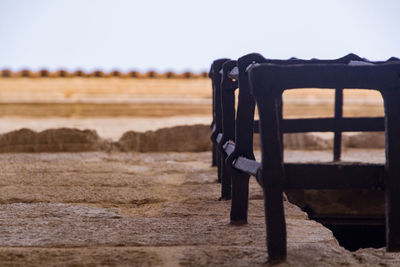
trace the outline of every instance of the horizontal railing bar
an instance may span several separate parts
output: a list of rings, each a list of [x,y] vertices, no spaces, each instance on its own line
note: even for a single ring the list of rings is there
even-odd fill
[[[384,165],[378,164],[349,163],[339,162],[335,162],[333,163],[311,163],[307,164],[291,163],[284,164],[286,183],[285,189],[363,189],[371,189],[382,188],[383,186]]]
[[[309,88],[319,88],[323,89],[340,88],[346,89],[351,88],[369,89],[381,91],[385,91],[389,88],[395,88],[400,81],[400,77],[397,75],[400,71],[400,64],[396,63],[386,63],[372,66],[348,66],[344,64],[327,64],[305,65],[298,65],[282,66],[267,64],[262,64],[251,69],[249,73],[252,78],[263,80],[265,87],[273,87],[277,88],[277,92],[290,89]],[[263,88],[257,86],[253,88],[253,95],[261,95],[266,94]],[[273,79],[267,79],[264,77],[273,77]]]
[[[253,62],[248,65],[245,70],[247,72],[254,67],[258,66],[261,64],[256,62],[253,61]]]
[[[359,131],[363,132],[372,131],[385,131],[384,121],[384,117],[359,117],[357,118],[343,118],[336,120],[333,118],[320,118],[298,119],[284,119],[282,123],[283,133],[315,132],[333,132],[337,130],[344,132],[355,132]],[[259,120],[254,120],[254,133],[259,133]]]
[[[299,119],[284,119],[282,122],[282,131],[285,133],[312,132],[329,132],[340,131],[344,132],[373,131],[385,131],[384,118],[382,117],[360,117],[356,118],[342,118],[338,119],[332,118],[321,118]]]

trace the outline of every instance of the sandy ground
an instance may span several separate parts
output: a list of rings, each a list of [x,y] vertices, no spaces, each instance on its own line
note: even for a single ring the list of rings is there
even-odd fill
[[[249,225],[232,227],[229,223],[229,201],[218,201],[220,187],[216,182],[216,169],[210,167],[210,153],[156,153],[144,154],[91,152],[93,153],[66,153],[0,154],[0,265],[24,266],[97,265],[162,266],[257,266],[267,264],[262,192],[257,184],[251,179],[249,215]],[[308,220],[306,214],[290,203],[285,202],[288,236],[288,260],[281,266],[336,266],[343,265],[360,266],[371,265],[399,266],[400,254],[386,252],[382,249],[366,249],[350,252],[339,246],[330,231],[313,221]],[[304,153],[290,152],[285,154],[288,161],[304,160]],[[329,152],[319,152],[311,155],[310,159],[329,157]],[[349,154],[351,159],[363,152],[357,150]],[[382,158],[381,154],[375,154],[371,160]]]

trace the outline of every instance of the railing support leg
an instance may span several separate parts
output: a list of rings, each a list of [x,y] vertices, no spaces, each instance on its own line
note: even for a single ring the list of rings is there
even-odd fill
[[[225,163],[226,159],[226,154],[224,151],[220,151],[220,155],[221,173],[221,196],[220,200],[230,200],[231,198],[231,176],[230,171]]]
[[[341,88],[336,88],[335,91],[335,101],[334,116],[335,120],[337,123],[339,125],[343,115],[343,89]],[[333,160],[336,161],[340,161],[341,155],[342,132],[341,128],[339,130],[337,126],[336,127],[337,130],[334,133],[334,151]]]
[[[216,146],[213,142],[212,144],[212,161],[211,166],[213,167],[217,165],[216,158]]]
[[[280,261],[286,259],[286,226],[284,213],[283,200],[283,193],[282,188],[274,187],[264,188],[264,201],[265,215],[267,235],[267,245],[269,261]]]
[[[217,180],[220,184],[222,181],[222,170],[221,155],[221,151],[219,151],[218,146],[216,143],[216,155],[217,171]]]
[[[238,225],[247,224],[248,208],[249,186],[249,180],[250,176],[245,173],[240,173],[235,171],[231,174],[232,184],[232,192],[231,209],[230,218],[231,224]]]
[[[281,261],[286,259],[286,227],[283,202],[284,174],[283,161],[283,145],[282,134],[280,128],[281,115],[280,111],[282,106],[281,95],[274,95],[273,88],[262,88],[265,94],[262,98],[257,100],[258,109],[260,118],[260,125],[262,156],[262,167],[257,174],[257,180],[260,181],[264,192],[264,202],[267,237],[266,241],[268,250],[269,262]],[[262,84],[255,82],[255,86],[263,86]]]
[[[396,88],[399,89],[395,91],[393,89],[389,92],[385,92],[384,96],[386,121],[386,167],[387,173],[385,190],[386,192],[386,242],[388,251],[400,251],[400,104],[400,91],[399,93],[400,88]]]

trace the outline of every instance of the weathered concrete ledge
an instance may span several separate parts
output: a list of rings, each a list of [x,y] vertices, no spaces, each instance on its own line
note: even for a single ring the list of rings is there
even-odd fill
[[[249,224],[244,226],[233,226],[229,224],[229,201],[217,201],[220,189],[215,180],[215,169],[210,167],[210,153],[120,153],[88,152],[82,153],[9,153],[0,155],[0,250],[0,262],[4,264],[41,266],[46,265],[102,265],[187,266],[260,266],[266,264],[265,232],[262,193],[258,185],[252,179],[250,189]],[[330,266],[349,265],[353,266],[380,265],[399,266],[400,253],[387,253],[382,249],[367,249],[351,252],[340,247],[330,231],[314,221],[309,220],[304,212],[290,202],[285,202],[288,234],[288,259],[282,266]],[[298,155],[289,155],[294,160]]]

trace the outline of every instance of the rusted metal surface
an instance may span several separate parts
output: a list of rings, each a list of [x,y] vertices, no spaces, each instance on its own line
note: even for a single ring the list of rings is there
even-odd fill
[[[400,141],[398,137],[400,133],[400,63],[396,63],[358,64],[318,64],[281,66],[269,64],[262,64],[252,68],[249,72],[251,88],[256,100],[260,119],[260,125],[262,157],[261,167],[257,170],[257,179],[264,189],[268,252],[270,260],[282,259],[286,258],[286,230],[282,200],[282,193],[285,188],[297,188],[301,189],[310,188],[384,188],[386,193],[386,229],[387,251],[400,251]],[[358,88],[378,90],[384,99],[385,111],[386,153],[386,165],[345,164],[341,162],[329,164],[283,164],[283,141],[281,137],[284,130],[280,102],[284,90],[296,88],[335,88],[340,91],[344,88]],[[334,121],[324,121],[331,126],[324,128],[339,134],[343,131],[345,123],[341,113],[342,97],[339,92],[336,96],[337,104]],[[353,118],[350,123],[346,122],[349,128],[353,129],[351,125],[359,124],[355,128],[362,131],[382,128],[382,118],[375,118],[370,120],[365,118],[360,120]],[[340,159],[340,150],[335,146],[334,160]],[[376,122],[380,125],[364,128],[360,126]],[[310,128],[314,130],[318,125],[310,123]]]

